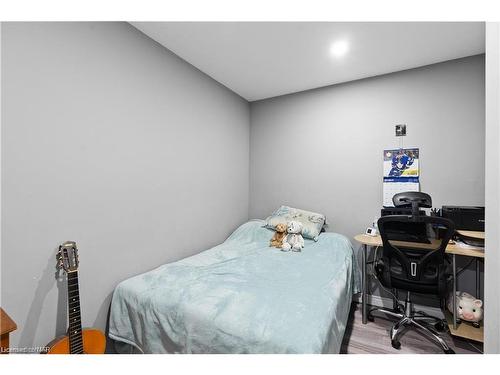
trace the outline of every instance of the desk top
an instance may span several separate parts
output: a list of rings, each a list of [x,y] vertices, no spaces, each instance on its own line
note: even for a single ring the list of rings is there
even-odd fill
[[[470,246],[466,248],[460,246],[450,241],[446,249],[446,253],[473,257],[484,258],[484,248],[474,247]],[[371,236],[364,234],[358,234],[353,238],[358,242],[364,245],[376,247],[378,246],[382,246],[382,240],[380,235],[375,236]],[[412,248],[421,248],[423,249],[428,248],[428,245],[423,243],[411,243]],[[408,242],[394,241],[395,245],[402,244],[409,244]],[[439,242],[437,239],[433,241]]]
[[[485,239],[485,232],[475,231],[460,230],[456,230],[457,233],[463,236],[478,239]]]

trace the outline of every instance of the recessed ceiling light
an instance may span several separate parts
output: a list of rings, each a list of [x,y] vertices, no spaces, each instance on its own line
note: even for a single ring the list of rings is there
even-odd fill
[[[349,48],[349,43],[345,40],[340,40],[335,42],[331,44],[330,51],[331,55],[338,58],[343,56],[348,52]]]

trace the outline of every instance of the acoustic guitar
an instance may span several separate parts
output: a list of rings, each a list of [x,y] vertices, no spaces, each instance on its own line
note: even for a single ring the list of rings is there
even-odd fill
[[[52,341],[47,345],[48,349],[47,354],[103,354],[106,346],[106,340],[104,335],[100,330],[92,328],[82,329],[81,320],[78,274],[79,259],[78,254],[78,250],[75,242],[67,241],[60,246],[57,256],[57,267],[64,270],[67,275],[68,315],[68,334],[57,338]]]

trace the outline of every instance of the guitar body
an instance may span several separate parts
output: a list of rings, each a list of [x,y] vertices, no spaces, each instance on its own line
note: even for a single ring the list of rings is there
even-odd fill
[[[106,339],[104,334],[100,330],[92,328],[82,329],[83,346],[83,350],[84,354],[102,354],[105,352],[106,344]],[[48,344],[49,349],[47,354],[70,354],[69,336],[65,335],[57,338]]]

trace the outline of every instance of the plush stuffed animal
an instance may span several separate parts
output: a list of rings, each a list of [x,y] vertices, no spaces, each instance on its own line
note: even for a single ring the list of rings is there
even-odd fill
[[[283,239],[286,235],[287,227],[287,225],[283,223],[280,223],[276,225],[275,230],[276,231],[270,242],[270,247],[282,248]]]
[[[465,292],[461,292],[457,291],[456,293],[457,313],[457,317],[462,320],[472,322],[474,326],[479,327],[479,321],[481,321],[483,317],[483,304],[481,300],[477,299],[473,296]],[[453,313],[453,297],[452,293],[450,293],[447,300],[447,306],[449,311]]]
[[[303,226],[301,222],[295,221],[290,221],[287,226],[287,235],[283,238],[282,251],[288,251],[292,250],[293,251],[300,252],[304,245],[304,240],[302,236],[302,230]]]

